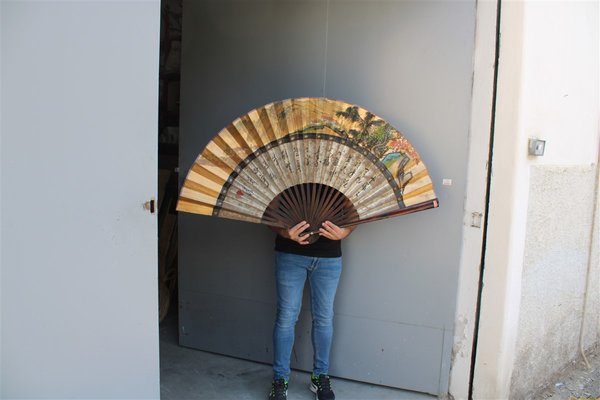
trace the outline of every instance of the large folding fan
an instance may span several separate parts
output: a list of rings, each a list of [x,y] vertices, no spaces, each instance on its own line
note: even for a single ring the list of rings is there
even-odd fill
[[[289,228],[304,220],[310,224],[311,234],[316,233],[322,222],[328,220],[342,227],[358,224],[436,207],[438,203],[430,177],[424,164],[413,147],[403,135],[384,120],[359,106],[324,98],[300,98],[271,103],[251,111],[237,119],[223,129],[210,141],[191,167],[183,184],[176,210],[265,224],[277,227]]]

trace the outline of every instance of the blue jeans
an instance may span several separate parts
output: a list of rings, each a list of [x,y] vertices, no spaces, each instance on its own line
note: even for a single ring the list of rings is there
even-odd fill
[[[277,292],[277,315],[273,333],[274,353],[273,369],[274,379],[284,378],[289,381],[290,367],[290,359],[294,341],[294,329],[301,308],[304,285],[307,277],[310,283],[312,324],[312,331],[311,335],[314,355],[313,362],[313,374],[328,374],[329,364],[329,357],[333,333],[333,304],[342,268],[342,258],[327,258],[311,257],[280,252],[276,252],[276,262],[275,269]]]

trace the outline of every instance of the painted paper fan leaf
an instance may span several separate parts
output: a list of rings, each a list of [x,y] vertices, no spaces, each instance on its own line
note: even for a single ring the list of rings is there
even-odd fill
[[[300,98],[271,103],[251,111],[235,120],[210,141],[191,167],[183,184],[176,210],[240,220],[287,228],[305,219],[313,227],[319,227],[323,221],[329,220],[340,226],[348,226],[437,207],[438,203],[429,174],[418,154],[406,138],[386,121],[359,106],[324,98]]]

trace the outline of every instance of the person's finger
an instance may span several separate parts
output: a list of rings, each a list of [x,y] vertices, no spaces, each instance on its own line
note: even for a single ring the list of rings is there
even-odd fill
[[[323,236],[324,236],[330,239],[335,240],[335,232],[329,224],[327,222],[329,221],[326,221],[322,223],[322,228],[321,226],[320,231],[323,231]]]
[[[310,225],[305,221],[301,221],[289,230],[295,233],[301,232],[303,230]]]
[[[323,224],[324,228],[336,239],[333,240],[341,240],[348,236],[351,230],[347,228],[342,228],[333,223],[329,221],[325,221]]]
[[[330,232],[324,228],[321,228],[319,231],[319,235],[327,238],[333,240],[338,240],[337,236],[336,238],[334,234],[335,233]]]
[[[301,221],[291,228],[293,229],[297,229],[305,224],[306,224],[308,223],[305,220]]]
[[[330,232],[338,236],[342,234],[342,229],[333,223],[329,221],[325,221],[323,224],[324,227]]]
[[[289,236],[295,240],[296,237],[300,235],[300,233],[307,229],[309,226],[309,224],[305,222],[307,221],[302,221],[293,227],[289,230],[288,231]]]
[[[303,235],[298,237],[298,238],[297,242],[302,245],[306,245],[309,244],[308,238],[311,236],[309,234],[305,234]]]

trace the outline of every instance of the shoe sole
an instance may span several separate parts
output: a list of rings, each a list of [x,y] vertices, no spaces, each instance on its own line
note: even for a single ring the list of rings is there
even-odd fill
[[[286,389],[285,396],[287,400],[287,398],[288,392]],[[269,398],[267,399],[270,399],[270,395],[269,393]]]
[[[315,400],[318,400],[318,396],[317,391],[318,389],[315,384],[311,382],[311,384],[309,386],[310,391],[314,393],[315,395]]]
[[[318,399],[318,395],[317,393],[318,389],[316,385],[315,384],[311,382],[311,384],[309,386],[310,391],[314,393],[315,395],[315,400],[320,400]]]

